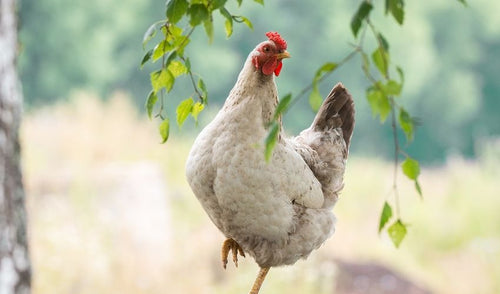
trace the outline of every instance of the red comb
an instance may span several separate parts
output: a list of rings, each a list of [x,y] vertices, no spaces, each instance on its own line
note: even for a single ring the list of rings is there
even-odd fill
[[[275,43],[279,50],[286,50],[287,46],[287,42],[281,37],[279,33],[275,32],[267,32],[266,35],[269,39]]]

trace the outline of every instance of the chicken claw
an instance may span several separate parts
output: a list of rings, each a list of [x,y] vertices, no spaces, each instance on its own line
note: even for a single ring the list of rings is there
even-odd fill
[[[225,270],[228,262],[228,259],[229,251],[232,251],[233,261],[236,267],[238,267],[238,252],[241,256],[246,257],[243,250],[240,246],[234,239],[229,238],[224,241],[224,242],[222,246],[222,259],[223,267]]]

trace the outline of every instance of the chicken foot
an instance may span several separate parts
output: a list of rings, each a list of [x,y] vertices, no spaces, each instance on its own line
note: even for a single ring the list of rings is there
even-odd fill
[[[223,242],[222,249],[222,259],[223,267],[225,270],[228,262],[228,259],[229,251],[232,251],[233,261],[236,267],[238,267],[238,252],[242,257],[246,257],[243,250],[240,246],[234,239],[230,238],[228,238]]]
[[[255,281],[251,290],[249,294],[258,294],[261,286],[270,268],[268,267],[264,268],[261,268]]]

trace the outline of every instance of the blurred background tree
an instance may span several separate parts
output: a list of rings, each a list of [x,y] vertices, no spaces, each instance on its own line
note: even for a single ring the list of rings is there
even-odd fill
[[[0,259],[0,294],[29,294],[31,290],[31,264],[28,252],[27,230],[25,202],[25,195],[21,170],[19,135],[23,100],[17,70],[18,38],[17,29],[16,0],[0,0],[0,131]]]

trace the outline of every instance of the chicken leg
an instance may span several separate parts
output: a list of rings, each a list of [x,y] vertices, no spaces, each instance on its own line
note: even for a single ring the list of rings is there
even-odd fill
[[[225,270],[228,262],[228,259],[229,251],[232,251],[233,261],[234,262],[236,267],[238,267],[238,252],[241,256],[245,257],[244,251],[243,250],[240,246],[234,239],[230,238],[228,238],[223,242],[222,249],[222,259],[223,267]]]
[[[249,294],[258,294],[261,286],[270,268],[268,267],[264,268],[261,268],[257,277]]]

